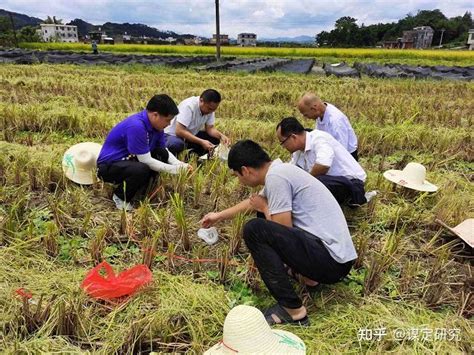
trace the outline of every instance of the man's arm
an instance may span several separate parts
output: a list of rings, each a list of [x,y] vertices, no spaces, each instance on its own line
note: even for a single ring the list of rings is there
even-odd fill
[[[201,219],[200,223],[204,228],[208,228],[217,223],[221,221],[229,219],[242,212],[246,212],[252,209],[250,203],[250,199],[246,199],[235,205],[229,208],[219,212],[212,212],[207,214]]]
[[[310,174],[315,177],[320,175],[324,175],[329,171],[330,167],[315,163],[311,169]]]
[[[208,151],[212,150],[215,147],[210,141],[202,139],[194,135],[182,124],[178,122],[176,124],[176,135],[181,138],[182,138],[187,141],[193,143],[198,144]]]
[[[269,208],[267,199],[263,195],[255,194],[250,197],[250,206],[255,210],[260,212],[264,214],[266,219],[280,224],[288,227],[292,227],[292,216],[291,211],[278,212],[272,215]]]
[[[285,212],[276,214],[270,216],[270,220],[279,224],[289,227],[293,227],[291,211],[287,211],[289,212]]]
[[[213,126],[215,125],[205,124],[205,129],[207,134],[222,141],[222,143],[226,145],[230,144],[229,138],[222,133]]]

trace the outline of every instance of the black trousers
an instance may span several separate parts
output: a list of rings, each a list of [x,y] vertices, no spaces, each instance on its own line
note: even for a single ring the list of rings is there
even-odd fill
[[[327,284],[336,283],[348,274],[352,266],[353,261],[342,264],[333,259],[320,239],[300,229],[287,227],[277,223],[260,218],[255,218],[246,223],[243,230],[243,237],[264,282],[270,292],[280,305],[289,308],[298,308],[302,306],[302,302],[294,290],[286,270],[285,264],[295,272],[320,283]]]
[[[320,175],[316,177],[316,178],[325,185],[328,190],[330,191],[340,205],[341,204],[346,202],[350,205],[362,205],[366,203],[364,182],[360,180],[356,179],[349,179],[342,176],[338,176]]]
[[[175,136],[168,136],[167,145],[168,149],[175,155],[177,155],[185,149],[189,149],[191,153],[197,154],[198,156],[202,156],[208,152],[199,144],[186,141],[179,137]],[[215,145],[220,145],[220,139],[210,136],[207,132],[203,131],[199,131],[196,135],[198,138],[209,141]]]
[[[350,153],[355,160],[358,161],[358,152],[357,148],[354,152]]]
[[[130,202],[140,188],[147,185],[150,179],[156,177],[158,173],[150,169],[148,165],[140,162],[135,158],[132,159],[116,161],[108,163],[103,163],[98,165],[98,176],[104,181],[119,185],[115,188],[114,193],[121,199]],[[164,148],[157,148],[151,152],[153,158],[167,163],[169,155],[167,150]]]

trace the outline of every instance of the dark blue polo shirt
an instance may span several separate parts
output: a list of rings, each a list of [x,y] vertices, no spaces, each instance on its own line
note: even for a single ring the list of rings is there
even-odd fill
[[[118,161],[128,157],[131,155],[145,154],[152,151],[158,147],[165,148],[165,136],[163,131],[159,131],[153,128],[147,116],[147,111],[144,110],[125,119],[114,126],[107,136],[98,158],[97,164]]]

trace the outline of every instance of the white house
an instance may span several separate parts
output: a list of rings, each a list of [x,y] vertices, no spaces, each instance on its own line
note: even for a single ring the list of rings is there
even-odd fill
[[[78,42],[78,35],[77,26],[73,25],[53,24],[40,24],[41,28],[41,36],[44,42]]]
[[[470,29],[469,31],[467,43],[469,50],[473,50],[474,48],[474,29]]]
[[[242,33],[238,34],[237,44],[241,46],[256,46],[257,44],[257,35],[253,33]]]

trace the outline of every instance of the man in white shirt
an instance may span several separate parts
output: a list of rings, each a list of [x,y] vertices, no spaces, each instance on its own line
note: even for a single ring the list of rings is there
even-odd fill
[[[361,205],[367,202],[365,195],[364,183],[366,179],[367,175],[359,164],[347,150],[335,139],[328,133],[318,130],[307,132],[298,120],[293,117],[289,117],[282,120],[277,126],[276,133],[281,145],[292,154],[291,163],[303,169],[315,177],[325,185],[333,195],[339,203],[347,202],[351,205]]]
[[[260,195],[254,195],[232,207],[219,212],[208,213],[201,221],[203,227],[208,228],[214,224],[224,220],[230,219],[239,213],[253,210],[262,213],[266,218],[255,218],[246,223],[243,229],[243,237],[264,282],[277,304],[264,312],[268,324],[283,323],[309,325],[306,308],[294,290],[289,278],[290,273],[302,275],[307,287],[313,287],[320,283],[332,284],[339,281],[348,274],[357,255],[342,211],[336,200],[321,183],[306,172],[291,164],[284,163],[279,159],[272,161],[264,150],[256,143],[250,140],[244,140],[236,143],[231,149],[228,156],[228,165],[241,184],[252,187],[265,186]]]
[[[177,155],[185,149],[189,149],[200,156],[212,151],[221,141],[226,145],[230,143],[228,138],[214,127],[215,119],[215,113],[221,101],[221,96],[218,91],[211,89],[206,89],[199,97],[195,96],[187,98],[178,105],[179,113],[165,130],[166,138],[167,141],[166,146],[173,154]]]
[[[316,120],[315,128],[330,134],[358,161],[358,142],[354,131],[346,115],[333,105],[322,101],[319,97],[312,93],[307,93],[298,101],[298,109],[303,116],[309,119]]]

